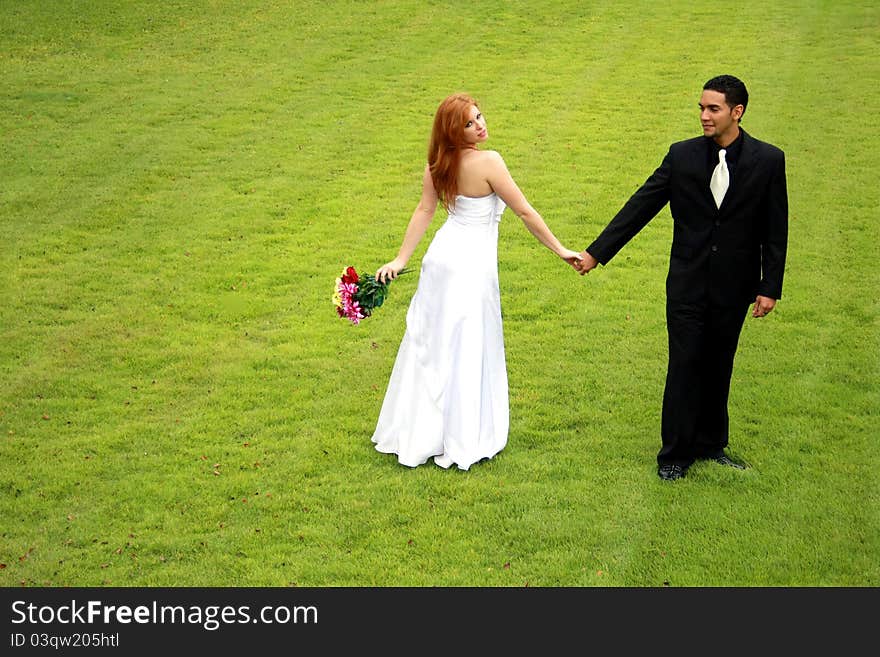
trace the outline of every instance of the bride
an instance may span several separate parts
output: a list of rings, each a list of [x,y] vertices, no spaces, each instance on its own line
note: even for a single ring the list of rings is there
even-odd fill
[[[434,463],[446,469],[455,463],[461,471],[500,452],[507,443],[509,420],[508,390],[497,265],[498,225],[505,207],[509,207],[540,242],[575,269],[580,254],[564,247],[521,192],[498,152],[477,148],[489,138],[486,121],[474,99],[462,93],[446,97],[435,114],[423,178],[421,198],[409,221],[398,255],[375,273],[382,283],[395,278],[405,266],[433,219],[439,200],[448,214],[445,224],[437,230],[422,260],[418,285],[407,312],[406,329],[392,371],[372,441],[379,452],[396,454],[400,463],[414,468],[433,457]]]

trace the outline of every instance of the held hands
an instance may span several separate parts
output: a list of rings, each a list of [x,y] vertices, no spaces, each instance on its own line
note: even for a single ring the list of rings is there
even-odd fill
[[[577,257],[577,261],[574,267],[582,276],[586,274],[598,265],[598,261],[584,249]]]
[[[394,280],[406,264],[399,261],[396,257],[395,259],[387,263],[378,269],[375,276],[376,280],[377,280],[384,284],[390,280]]]
[[[564,249],[557,255],[563,260],[569,264],[575,271],[579,271],[580,261],[580,254],[574,251],[568,249]]]
[[[757,318],[764,317],[773,310],[776,304],[776,300],[772,298],[760,295],[758,295],[752,310],[752,316]]]

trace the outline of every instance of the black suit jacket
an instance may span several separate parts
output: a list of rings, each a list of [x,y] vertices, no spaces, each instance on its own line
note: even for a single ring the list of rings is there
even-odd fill
[[[720,208],[716,208],[709,186],[710,174],[708,149],[714,148],[709,138],[699,137],[672,144],[661,164],[624,206],[586,251],[604,265],[669,202],[674,223],[669,269],[666,286],[668,300],[675,302],[707,302],[728,305],[752,302],[758,294],[776,299],[781,297],[787,245],[788,206],[784,154],[776,147],[753,138],[742,130],[742,149],[727,192]]]

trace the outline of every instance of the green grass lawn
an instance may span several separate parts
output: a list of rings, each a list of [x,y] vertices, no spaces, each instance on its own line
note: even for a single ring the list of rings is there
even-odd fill
[[[870,1],[755,2],[729,6],[684,2],[230,2],[0,1],[0,230],[0,586],[880,586],[880,286],[876,131],[880,9]],[[746,320],[730,393],[731,453],[752,465],[744,473],[698,463],[679,483],[660,482],[655,466],[666,355],[664,283],[672,225],[667,208],[606,267],[580,278],[537,242],[509,210],[501,224],[499,265],[511,399],[510,444],[494,459],[466,471],[404,467],[370,443],[418,274],[396,280],[384,307],[357,328],[336,317],[329,296],[344,264],[371,271],[395,255],[418,195],[433,111],[446,94],[466,90],[481,101],[492,139],[522,189],[567,247],[583,249],[660,162],[670,142],[700,135],[697,105],[703,81],[722,72],[743,78],[752,97],[742,126],[786,151],[790,207],[790,243],[783,300],[767,320]],[[416,267],[442,217],[439,213],[410,263]]]

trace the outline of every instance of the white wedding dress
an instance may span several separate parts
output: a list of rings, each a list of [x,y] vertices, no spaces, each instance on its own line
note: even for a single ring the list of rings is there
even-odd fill
[[[498,226],[506,204],[494,193],[484,197],[458,197],[444,225],[438,229],[422,261],[418,286],[407,312],[407,323],[372,439],[378,452],[397,454],[400,464],[415,467],[433,457],[436,464],[447,469],[453,464],[464,471],[481,459],[492,457],[506,446],[509,423],[508,383],[504,350],[497,263]]]

